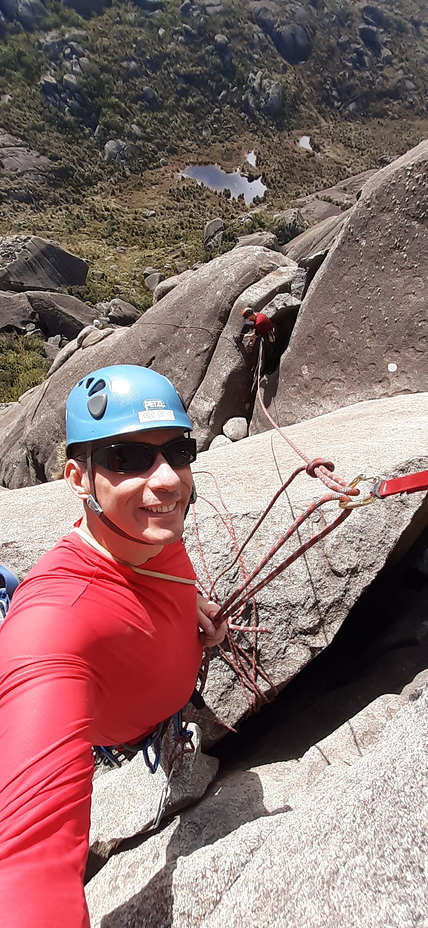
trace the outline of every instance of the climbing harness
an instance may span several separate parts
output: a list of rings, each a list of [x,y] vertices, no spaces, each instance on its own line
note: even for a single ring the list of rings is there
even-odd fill
[[[2,565],[0,565],[0,627],[3,622],[8,611],[13,594],[19,583],[18,579],[9,569]]]
[[[139,741],[132,744],[126,743],[113,746],[103,746],[97,745],[92,748],[96,765],[102,764],[110,767],[119,768],[126,762],[131,760],[141,751],[146,765],[151,773],[155,774],[159,766],[163,741],[170,726],[171,729],[170,744],[165,752],[165,766],[168,771],[166,781],[161,793],[158,808],[151,827],[157,828],[164,812],[169,795],[172,780],[180,774],[185,754],[194,752],[193,731],[187,728],[182,716],[182,709],[168,719],[160,723],[155,731]]]

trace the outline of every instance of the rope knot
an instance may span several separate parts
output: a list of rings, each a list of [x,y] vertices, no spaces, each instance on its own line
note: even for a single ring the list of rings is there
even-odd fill
[[[315,478],[318,476],[315,471],[317,468],[322,467],[326,468],[328,471],[333,472],[336,466],[331,462],[325,459],[321,458],[316,458],[308,463],[306,467],[306,473],[311,477]]]

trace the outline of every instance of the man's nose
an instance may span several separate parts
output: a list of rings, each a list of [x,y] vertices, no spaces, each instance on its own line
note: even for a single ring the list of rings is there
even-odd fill
[[[177,471],[172,468],[163,455],[162,452],[158,452],[152,467],[152,471],[149,478],[151,483],[169,487],[175,487],[180,485],[180,477]]]

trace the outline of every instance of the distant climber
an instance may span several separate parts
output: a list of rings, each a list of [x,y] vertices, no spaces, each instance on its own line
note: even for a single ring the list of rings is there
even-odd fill
[[[276,348],[276,332],[274,322],[267,316],[263,313],[255,312],[251,307],[247,307],[242,310],[242,315],[247,323],[252,323],[252,329],[246,336],[243,331],[242,338],[246,338],[246,347],[251,348],[255,345],[258,339],[263,339],[264,359],[263,368],[261,373],[268,375],[272,373],[276,369],[279,359],[279,354]]]

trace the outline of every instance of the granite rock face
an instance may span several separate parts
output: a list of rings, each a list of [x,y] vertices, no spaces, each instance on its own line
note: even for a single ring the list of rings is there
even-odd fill
[[[406,696],[383,696],[319,745],[315,745],[302,759],[255,768],[219,779],[201,804],[171,823],[162,833],[111,859],[86,889],[92,928],[136,928],[140,925],[154,925],[154,911],[158,928],[249,928],[277,928],[287,923],[291,928],[353,925],[365,928],[424,924],[427,915],[424,873],[427,852],[426,817],[428,810],[426,746],[428,687],[416,683]]]
[[[13,178],[22,178],[34,181],[42,181],[46,179],[46,175],[50,173],[52,169],[52,164],[47,157],[29,149],[22,140],[11,135],[4,130],[0,128],[0,160],[2,163],[2,168],[5,173]]]
[[[251,434],[263,432],[274,424],[287,425],[360,401],[426,390],[425,352],[427,337],[424,285],[428,251],[424,204],[428,173],[428,141],[424,143],[368,179],[357,202],[344,215],[329,218],[276,251],[266,247],[243,245],[201,266],[157,285],[153,305],[126,330],[95,334],[56,359],[49,381],[20,399],[13,409],[0,410],[0,431],[3,453],[0,465],[0,482],[12,488],[51,478],[56,443],[63,434],[63,411],[66,394],[82,375],[112,362],[143,364],[171,377],[188,407],[199,449],[205,450],[230,418],[245,418]],[[256,376],[259,342],[248,352],[243,341],[242,306],[250,305],[273,316],[277,333],[275,356],[256,400]],[[57,269],[55,283],[46,262],[25,259],[28,242],[18,245],[25,258],[16,273],[16,240],[3,240],[3,287],[19,290],[29,269],[38,280],[25,289],[53,289],[72,276],[69,267]],[[362,177],[347,182],[353,198]]]
[[[274,403],[276,422],[285,425],[339,408],[347,404],[405,392],[416,392],[426,389],[426,352],[428,336],[425,283],[428,272],[428,240],[426,206],[428,179],[428,141],[423,143],[381,170],[364,185],[361,197],[345,220],[339,235],[312,283],[302,304],[289,346],[282,358],[278,377],[267,385],[264,392],[266,407]],[[250,431],[258,432],[266,428],[266,420],[259,406],[253,417]]]
[[[0,289],[16,291],[31,290],[54,290],[85,283],[88,270],[88,265],[85,261],[62,248],[54,243],[36,236],[21,237],[14,236],[0,238]]]
[[[405,551],[422,530],[427,513],[423,492],[377,502],[350,513],[346,521],[255,595],[257,624],[269,632],[244,630],[253,624],[251,607],[237,622],[243,628],[232,636],[243,651],[243,663],[252,668],[255,656],[265,676],[250,676],[250,689],[243,688],[227,662],[230,651],[214,654],[205,695],[206,709],[190,716],[202,728],[204,748],[225,736],[225,726],[239,725],[252,702],[255,706],[284,686],[332,641],[355,602],[399,546]],[[226,571],[213,588],[221,603],[259,563],[296,517],[326,492],[322,484],[302,472],[281,496],[240,557],[240,566],[233,565],[237,547],[242,543],[278,489],[300,462],[295,452],[276,431],[220,446],[200,455],[192,468],[198,496],[195,508],[196,524],[191,513],[187,518],[185,538],[202,589],[207,591],[221,572]],[[288,435],[309,457],[325,456],[335,463],[337,472],[348,481],[365,470],[385,477],[427,468],[426,435],[428,424],[427,393],[363,403],[289,428]],[[8,539],[4,551],[0,545],[0,560],[20,577],[79,517],[80,506],[62,481],[42,486],[3,491],[0,495],[0,538]],[[270,563],[269,569],[341,514],[336,499],[323,505],[299,530],[299,541],[294,536]],[[28,512],[38,530],[28,535]],[[26,461],[37,472],[37,457]],[[368,495],[370,483],[362,486],[362,497]],[[259,696],[253,700],[254,682],[258,684]],[[107,340],[107,345],[117,337],[114,332]]]
[[[108,339],[76,352],[44,383],[25,396],[12,409],[0,410],[0,430],[2,438],[3,462],[0,466],[0,482],[12,487],[28,485],[35,481],[35,471],[27,459],[38,462],[36,470],[42,480],[51,477],[56,455],[55,446],[64,434],[64,409],[66,396],[74,384],[88,372],[112,363],[133,363],[151,367],[173,380],[185,403],[189,404],[204,382],[207,372],[212,373],[212,360],[214,353],[220,368],[213,393],[210,386],[209,409],[220,408],[223,422],[235,415],[249,416],[249,392],[252,376],[248,363],[233,342],[233,335],[240,331],[242,320],[240,313],[232,313],[235,302],[242,292],[277,268],[291,263],[285,256],[264,248],[248,247],[235,250],[203,266],[186,278],[142,315],[133,326],[115,330]]]

